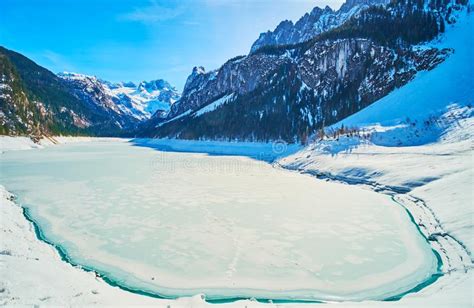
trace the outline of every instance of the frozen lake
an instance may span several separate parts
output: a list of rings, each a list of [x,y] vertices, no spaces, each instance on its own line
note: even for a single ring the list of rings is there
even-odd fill
[[[205,293],[208,299],[244,297],[309,300],[382,299],[410,290],[431,277],[437,270],[437,259],[427,242],[420,234],[404,209],[386,196],[356,187],[317,180],[311,177],[274,168],[270,164],[244,157],[232,156],[211,156],[207,154],[163,152],[151,148],[134,146],[130,143],[105,141],[60,145],[38,150],[6,152],[0,155],[0,183],[18,196],[18,202],[26,207],[46,238],[63,248],[74,262],[93,268],[117,283],[135,289],[170,297],[175,297]]]

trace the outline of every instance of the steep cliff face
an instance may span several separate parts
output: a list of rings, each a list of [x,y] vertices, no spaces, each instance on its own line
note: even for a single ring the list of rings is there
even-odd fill
[[[269,73],[288,60],[285,56],[260,54],[246,57],[238,57],[228,61],[218,70],[206,73],[203,67],[195,68],[186,83],[180,100],[172,106],[168,119],[174,117],[190,109],[194,109],[198,108],[210,100],[226,93],[235,92],[239,94],[245,94],[253,90],[267,78]]]
[[[72,73],[62,73],[57,76],[63,79],[65,83],[69,86],[73,95],[86,104],[90,108],[106,115],[112,123],[120,129],[130,130],[135,128],[138,122],[139,121],[122,110],[113,98],[113,97],[108,94],[108,88],[95,77]]]
[[[191,139],[205,138],[210,139],[267,140],[283,139],[289,142],[301,141],[322,126],[330,124],[359,110],[385,95],[397,87],[404,85],[412,79],[418,71],[431,69],[441,62],[450,54],[452,50],[424,49],[394,49],[379,45],[367,39],[343,39],[336,41],[325,41],[314,44],[311,48],[301,53],[295,50],[284,54],[268,57],[273,60],[260,68],[258,78],[254,76],[248,84],[239,78],[240,74],[233,75],[227,69],[236,65],[240,67],[249,67],[264,55],[252,55],[233,64],[227,63],[206,82],[203,90],[191,92],[196,99],[184,109],[185,102],[181,101],[184,112],[179,113],[163,122],[156,122],[148,128],[147,134],[157,137],[173,137]],[[222,79],[220,83],[216,82],[220,74]]]
[[[416,47],[418,43],[431,40],[444,31],[444,21],[453,16],[452,12],[464,8],[462,3],[450,3],[445,6],[435,6],[431,9],[429,1],[420,6],[421,1],[400,1],[391,2],[384,7],[373,5],[353,16],[342,25],[329,31],[324,32],[312,39],[295,45],[267,46],[249,54],[229,60],[218,70],[207,72],[202,68],[195,68],[188,79],[181,99],[173,105],[169,114],[163,118],[155,118],[146,123],[142,130],[143,136],[164,137],[254,140],[284,139],[291,142],[302,141],[320,127],[336,122],[361,109],[408,82],[421,70],[430,70],[443,61],[453,51],[449,49],[440,50],[426,46]]]
[[[335,11],[328,6],[323,9],[316,7],[309,13],[300,18],[294,25],[292,21],[284,20],[273,31],[269,31],[265,33],[261,33],[259,37],[254,43],[251,48],[251,53],[265,46],[272,46],[296,44],[312,39],[319,34],[339,26],[353,16],[372,5],[386,5],[390,0],[349,0],[344,3],[339,10]]]

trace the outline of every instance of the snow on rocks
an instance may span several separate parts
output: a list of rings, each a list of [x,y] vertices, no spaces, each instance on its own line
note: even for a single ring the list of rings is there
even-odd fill
[[[79,90],[89,95],[96,104],[101,104],[118,113],[131,116],[141,121],[148,119],[157,111],[168,112],[172,104],[178,100],[180,96],[177,90],[167,82],[161,79],[147,82],[145,81],[141,82],[137,85],[132,82],[124,83],[113,83],[96,78],[98,77],[68,72],[58,73],[58,76],[69,82]]]

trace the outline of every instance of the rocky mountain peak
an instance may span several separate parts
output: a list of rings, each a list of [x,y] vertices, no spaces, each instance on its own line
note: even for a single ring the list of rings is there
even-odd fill
[[[192,70],[192,72],[188,77],[185,84],[184,89],[186,92],[186,89],[192,87],[192,86],[200,76],[204,75],[206,72],[204,67],[202,66],[195,66]]]
[[[260,34],[259,38],[255,41],[251,48],[251,53],[265,46],[274,46],[294,44],[300,43],[308,40],[324,32],[341,25],[348,19],[369,6],[376,5],[382,5],[386,4],[391,0],[347,0],[338,11],[334,11],[331,7],[327,6],[323,9],[319,7],[315,7],[310,13],[307,13],[295,23],[287,20],[283,21],[276,27],[274,31],[269,31]]]
[[[288,20],[285,20],[281,22],[280,23],[276,28],[276,31],[285,31],[285,30],[290,28],[294,26],[292,21]]]
[[[390,2],[390,0],[346,0],[346,2],[341,6],[340,11],[347,12],[351,10],[353,8],[359,6],[365,6],[380,5],[384,5]]]
[[[428,46],[419,49],[414,46],[433,40],[441,32],[443,6],[428,9],[417,7],[415,2],[394,1],[382,7],[371,9],[369,5],[384,4],[389,0],[351,0],[338,10],[315,8],[294,24],[290,21],[282,21],[274,32],[263,33],[257,42],[272,48],[262,48],[245,56],[235,57],[225,62],[218,70],[207,72],[201,67],[195,67],[189,76],[180,101],[172,105],[170,112],[162,117],[154,117],[147,122],[142,131],[145,136],[191,139],[214,139],[264,141],[282,139],[291,142],[306,140],[307,136],[323,126],[332,124],[365,107],[411,81],[420,71],[433,69],[453,52],[449,49],[439,49]],[[342,25],[335,31],[330,30],[337,24]],[[324,33],[321,37],[314,33]],[[296,45],[292,42],[305,42]]]
[[[204,74],[205,72],[205,68],[202,66],[195,66],[192,71],[193,74]]]
[[[168,82],[162,79],[158,79],[158,80],[147,81],[143,81],[138,85],[138,89],[141,90],[145,90],[150,93],[156,91],[167,89],[172,90],[174,89]]]
[[[130,81],[129,82],[125,82],[121,83],[123,86],[124,87],[132,88],[136,88],[137,86],[134,82]]]

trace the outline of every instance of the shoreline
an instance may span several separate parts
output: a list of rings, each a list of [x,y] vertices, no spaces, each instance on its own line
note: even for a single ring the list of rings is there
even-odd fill
[[[45,237],[39,225],[31,216],[28,209],[16,202],[16,196],[10,192],[6,191],[14,196],[13,203],[21,209],[24,219],[33,226],[34,233],[38,241],[45,243],[54,249],[61,259],[61,261],[66,263],[81,271],[92,273],[97,277],[112,287],[116,287],[126,292],[161,300],[175,300],[184,297],[176,296],[166,296],[159,293],[136,288],[121,283],[99,270],[87,265],[77,263],[71,259],[67,252],[61,245],[54,243]],[[232,303],[236,303],[240,301],[250,301],[265,304],[332,304],[351,303],[355,301],[351,300],[343,300],[303,299],[281,298],[251,297],[233,297],[213,299],[206,299],[204,294],[197,293],[195,296],[200,296],[202,300],[209,304]],[[361,302],[371,301],[384,302],[395,302],[400,300],[409,294],[416,293],[433,284],[444,275],[440,271],[443,266],[443,262],[438,252],[433,247],[415,222],[410,212],[404,207],[410,219],[415,225],[417,229],[429,245],[437,260],[437,271],[429,277],[412,288],[407,290],[382,299],[366,299]],[[398,206],[404,206],[397,202],[393,200]]]

